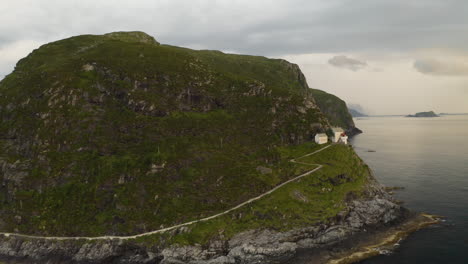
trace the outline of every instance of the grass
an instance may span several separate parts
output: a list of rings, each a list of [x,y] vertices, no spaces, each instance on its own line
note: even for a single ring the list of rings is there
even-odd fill
[[[165,243],[165,247],[171,244],[185,245],[205,244],[214,239],[226,240],[240,232],[255,229],[270,229],[282,231],[324,223],[338,214],[345,206],[347,195],[353,193],[358,197],[366,185],[369,174],[367,169],[359,158],[350,147],[342,145],[335,145],[317,154],[300,160],[304,162],[325,164],[323,169],[279,189],[270,195],[227,215],[205,222],[189,226],[189,231],[180,233],[159,234],[136,239],[136,243],[148,245]],[[321,147],[312,143],[308,143],[297,146],[282,149],[283,158],[288,159],[301,156]],[[315,167],[311,166],[309,170]]]

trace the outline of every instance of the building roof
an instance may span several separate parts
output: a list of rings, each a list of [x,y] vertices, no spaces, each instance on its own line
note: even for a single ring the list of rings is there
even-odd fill
[[[320,133],[318,134],[317,135],[317,136],[322,137],[326,137],[328,136],[324,133]]]
[[[341,128],[339,127],[338,127],[334,127],[332,128],[333,132],[340,132],[341,133],[345,131]]]

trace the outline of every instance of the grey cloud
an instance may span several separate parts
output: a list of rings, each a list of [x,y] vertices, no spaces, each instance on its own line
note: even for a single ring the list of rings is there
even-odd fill
[[[416,59],[413,65],[416,70],[424,74],[436,75],[455,76],[468,76],[468,64],[463,62],[455,61],[442,60],[432,59]]]
[[[193,47],[202,47],[212,49],[231,50],[236,52],[272,56],[290,54],[327,52],[340,53],[371,50],[406,50],[426,47],[430,48],[437,47],[468,49],[464,43],[468,43],[468,0],[432,0],[418,1],[396,0],[327,0],[308,1],[304,0],[251,1],[243,0],[199,0],[185,1],[181,0],[163,1],[143,0],[133,3],[122,1],[99,1],[83,0],[79,1],[31,1],[26,5],[24,1],[12,2],[8,12],[0,12],[0,46],[6,42],[32,38],[38,41],[49,41],[73,35],[91,33],[97,34],[120,30],[141,30],[151,34],[164,43]]]
[[[367,67],[367,63],[359,60],[340,55],[341,56],[335,56],[328,61],[328,63],[336,67],[342,68],[354,71],[357,71],[363,69]]]
[[[260,0],[256,1],[242,0],[179,0],[163,1],[143,0],[132,2],[120,0],[96,1],[92,0],[66,1],[24,0],[10,2],[8,8],[0,9],[0,49],[17,42],[29,40],[44,43],[80,34],[101,34],[114,31],[129,30],[140,30],[152,35],[161,43],[196,48],[221,50],[247,54],[277,57],[289,54],[318,53],[338,53],[411,51],[415,49],[443,47],[449,49],[458,49],[468,54],[468,15],[468,0],[430,0],[418,1],[396,0],[362,0],[358,1],[346,0],[278,0],[274,1]],[[14,67],[9,61],[7,72]]]
[[[299,3],[291,0],[291,5],[285,8],[283,17],[276,17],[253,23],[249,26],[237,32],[222,30],[218,38],[207,35],[200,35],[201,41],[210,40],[216,46],[225,46],[235,42],[235,48],[241,52],[252,52],[256,54],[272,54],[329,52],[338,53],[372,50],[409,50],[423,48],[444,47],[462,49],[468,49],[464,44],[468,39],[468,35],[464,33],[468,30],[468,19],[465,15],[468,11],[468,1],[450,1],[444,2],[431,0],[425,1],[406,1],[400,0],[388,1],[362,0],[360,1],[330,1],[332,4],[319,10],[313,10],[314,3]],[[265,33],[264,41],[256,43],[248,42],[249,37],[260,33]]]

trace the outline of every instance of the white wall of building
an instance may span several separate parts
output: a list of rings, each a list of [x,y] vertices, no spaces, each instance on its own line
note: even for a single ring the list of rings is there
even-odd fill
[[[321,135],[317,134],[315,137],[315,142],[318,144],[326,144],[328,141],[328,137],[326,136]]]
[[[336,142],[334,143],[338,142],[341,136],[341,134],[344,132],[334,132],[333,142]]]

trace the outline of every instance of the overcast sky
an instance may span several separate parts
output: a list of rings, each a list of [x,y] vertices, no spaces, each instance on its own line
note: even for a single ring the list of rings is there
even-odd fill
[[[150,0],[145,1],[89,0],[1,0],[0,11],[0,79],[11,72],[16,62],[34,49],[48,42],[79,34],[100,34],[115,31],[140,30],[152,35],[161,43],[200,49],[217,49],[227,52],[260,55],[283,58],[300,65],[308,80],[309,86],[327,91],[337,95],[350,103],[359,104],[371,114],[405,114],[429,110],[440,112],[468,112],[468,1],[464,0],[282,0],[259,1],[251,0]]]

